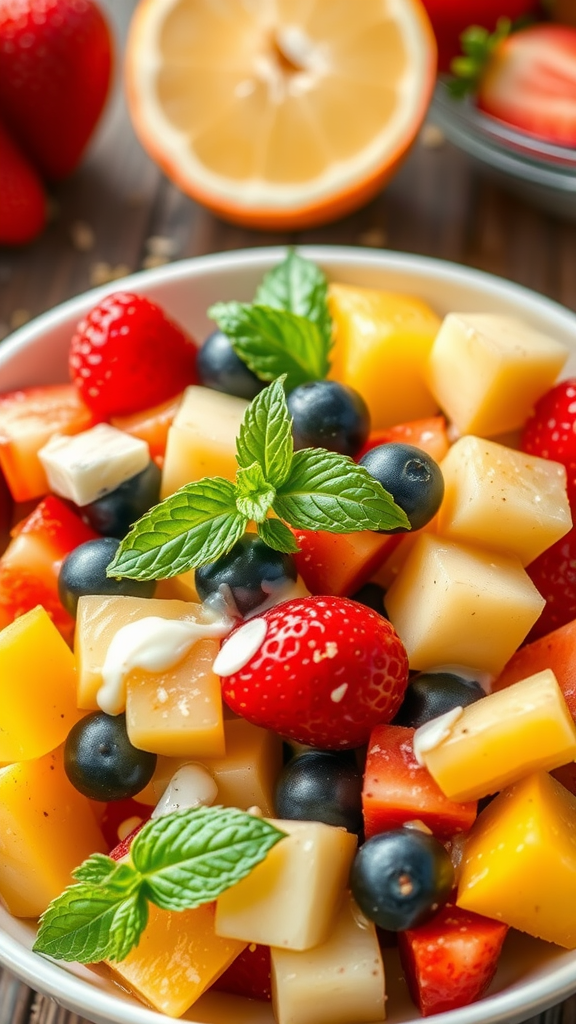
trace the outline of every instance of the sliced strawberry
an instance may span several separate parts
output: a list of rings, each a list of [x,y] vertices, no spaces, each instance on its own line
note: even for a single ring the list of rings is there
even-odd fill
[[[576,509],[576,378],[571,378],[561,382],[547,392],[540,398],[525,425],[521,440],[521,449],[527,453],[558,462],[566,467],[568,495],[572,509]]]
[[[252,943],[245,948],[213,985],[213,989],[263,1001],[271,1001],[271,972],[270,947]]]
[[[418,928],[398,933],[400,955],[411,996],[423,1016],[454,1010],[467,1005],[481,997],[489,985],[496,971],[501,950],[508,928],[504,924],[464,910],[447,903],[430,922]]]
[[[31,241],[42,231],[46,220],[46,199],[41,181],[36,171],[0,122],[0,244],[19,245]]]
[[[437,462],[441,461],[447,453],[449,446],[445,418],[439,415],[404,423],[388,428],[372,432],[363,448],[357,456],[356,461],[360,460],[368,451],[383,444],[392,442],[409,444],[420,448],[432,457]]]
[[[348,534],[335,534],[324,531],[294,530],[295,536],[300,550],[295,556],[297,570],[311,594],[324,595],[349,596],[362,587],[380,567],[400,542],[402,535],[382,534],[369,531],[361,531]]]
[[[550,668],[554,673],[571,714],[576,720],[576,618],[566,624],[519,649],[512,657],[493,684],[492,690],[501,690],[531,675]]]

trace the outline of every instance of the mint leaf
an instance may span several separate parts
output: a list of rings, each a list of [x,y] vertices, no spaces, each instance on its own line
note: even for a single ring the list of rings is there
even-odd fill
[[[284,389],[285,376],[283,375],[256,396],[245,412],[236,445],[238,463],[241,468],[247,469],[255,462],[260,463],[265,479],[275,488],[282,484],[289,474],[293,451],[292,422],[286,403]]]
[[[239,512],[248,519],[251,519],[260,524],[265,519],[274,499],[276,492],[274,488],[266,482],[260,463],[254,462],[251,466],[238,471],[236,482],[236,504]]]
[[[390,530],[398,527],[411,528],[407,516],[394,502],[390,494],[361,466],[344,456],[320,449],[303,449],[294,454],[290,475],[278,491],[272,507],[277,515],[296,528],[344,533],[360,530]]]
[[[107,959],[117,962],[124,960],[133,948],[138,945],[140,938],[146,927],[149,916],[148,903],[145,894],[142,890],[135,893],[118,906],[114,917],[112,937],[113,941],[112,947],[107,955]]]
[[[317,324],[306,318],[291,312],[270,307],[236,302],[216,303],[207,313],[230,340],[236,353],[260,379],[272,380],[285,373],[287,390],[291,390],[300,384],[313,380],[324,379],[329,369],[327,347]]]
[[[96,884],[103,882],[116,872],[119,864],[111,858],[101,853],[94,853],[73,872],[73,876],[77,881]]]
[[[289,554],[296,553],[300,550],[292,532],[280,519],[269,518],[257,525],[257,532],[261,539],[270,547],[278,551]]]
[[[165,909],[178,910],[197,907],[216,898],[225,890],[243,878],[259,863],[284,834],[266,821],[234,808],[202,807],[176,813],[148,822],[136,836],[131,847],[131,853],[134,865],[144,878],[146,896],[158,906]]]
[[[258,305],[263,305],[288,311],[307,318],[317,324],[328,354],[332,343],[332,321],[327,302],[328,286],[325,275],[317,265],[301,256],[291,248],[283,261],[268,272],[257,290],[254,301]]]
[[[141,579],[169,578],[212,561],[228,552],[245,531],[248,519],[237,510],[235,485],[222,477],[207,478],[187,484],[144,515],[132,528],[121,544],[107,571],[107,575]]]

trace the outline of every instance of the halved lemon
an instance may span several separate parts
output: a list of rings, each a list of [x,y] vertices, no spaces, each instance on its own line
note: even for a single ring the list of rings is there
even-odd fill
[[[131,24],[126,57],[127,95],[134,126],[145,149],[184,191],[230,221],[256,227],[296,229],[321,223],[347,213],[375,195],[395,171],[417,133],[429,104],[435,76],[436,46],[426,13],[418,0],[141,0]]]

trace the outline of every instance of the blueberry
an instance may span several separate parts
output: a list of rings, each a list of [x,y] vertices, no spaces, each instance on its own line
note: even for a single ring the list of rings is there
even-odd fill
[[[296,565],[292,556],[272,549],[257,536],[245,534],[233,547],[228,554],[196,570],[195,585],[199,598],[204,601],[214,594],[221,593],[225,602],[232,600],[239,615],[244,616],[258,608],[270,595],[297,579]]]
[[[144,470],[124,482],[117,488],[91,503],[81,507],[79,511],[82,519],[103,536],[121,539],[125,537],[131,525],[135,522],[159,501],[161,478],[161,471],[152,459]]]
[[[277,781],[275,792],[275,811],[278,818],[317,821],[346,829],[350,832],[357,833],[363,828],[361,792],[362,788],[362,774],[352,760],[337,753],[318,751],[309,751],[294,758],[284,767]]]
[[[370,418],[368,409],[361,395],[353,389],[336,381],[320,380],[298,386],[287,397],[288,410],[293,418],[294,445],[296,450],[311,447],[319,447],[353,457],[361,450],[368,436],[370,428]]]
[[[87,595],[153,597],[156,585],[155,581],[142,581],[127,579],[108,578],[105,572],[117,551],[120,542],[113,538],[99,538],[82,543],[66,556],[61,565],[58,580],[58,590],[61,603],[71,615],[75,617],[79,597]]]
[[[126,728],[125,715],[111,716],[101,712],[93,712],[77,723],[70,732],[66,740],[64,750],[64,767],[69,780],[76,789],[90,799],[107,802],[133,797],[145,787],[152,777],[156,766],[157,755],[134,747],[129,740]]]
[[[388,618],[384,602],[385,592],[383,588],[378,584],[369,581],[351,596],[351,599],[356,601],[373,610],[384,617]]]
[[[410,522],[412,530],[418,530],[431,520],[439,509],[444,493],[444,483],[440,467],[427,453],[414,446],[391,442],[373,448],[362,457],[360,463],[393,497],[397,505],[404,510]],[[390,532],[405,532],[403,527]]]
[[[206,338],[199,351],[197,362],[197,369],[201,383],[209,388],[246,399],[251,400],[266,386],[266,382],[259,379],[236,354],[228,337],[217,329]]]
[[[410,680],[405,692],[403,702],[394,720],[393,724],[416,728],[458,706],[465,707],[484,697],[485,693],[480,684],[473,680],[469,680],[449,672],[423,672],[415,676]]]
[[[352,866],[350,881],[352,893],[363,913],[381,928],[390,931],[402,931],[425,923],[447,902],[454,884],[454,870],[449,856],[443,845],[431,835],[414,829],[402,828],[381,833],[371,838],[359,849]]]

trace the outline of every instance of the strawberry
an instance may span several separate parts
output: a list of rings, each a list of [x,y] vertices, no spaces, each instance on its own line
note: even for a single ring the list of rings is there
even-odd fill
[[[41,232],[45,224],[46,216],[46,202],[42,184],[35,170],[9,135],[1,121],[0,123],[0,244],[14,245],[28,243]]]
[[[558,462],[566,467],[568,495],[572,509],[576,509],[576,378],[570,378],[559,383],[543,395],[536,404],[534,411],[525,424],[521,440],[521,449],[527,453]]]
[[[530,632],[528,641],[533,641],[566,624],[576,617],[576,526],[566,535],[545,551],[527,567],[527,572],[536,587],[546,601],[543,611]]]
[[[125,292],[117,292],[109,295],[90,311],[78,325],[72,340],[69,359],[71,376],[86,403],[96,415],[104,419],[113,416],[125,416],[162,403],[173,397],[186,386],[197,382],[196,367],[197,348],[192,339],[155,304],[142,296]]]
[[[506,16],[513,20],[529,12],[534,12],[538,6],[537,0],[466,0],[462,3],[457,0],[423,0],[423,4],[427,11],[435,33],[438,45],[438,62],[440,71],[449,71],[451,59],[460,52],[459,41],[461,34],[469,24],[484,26],[491,31],[495,26],[498,18]]]
[[[55,181],[66,176],[77,166],[103,107],[110,83],[112,46],[109,28],[97,4],[91,0],[0,0],[0,112],[12,134],[43,174]]]
[[[408,661],[403,645],[389,622],[373,610],[346,598],[317,596],[290,600],[280,604],[237,628],[223,644],[214,666],[216,674],[221,675],[224,700],[232,710],[254,724],[268,728],[292,740],[323,749],[341,749],[358,747],[367,742],[374,725],[391,720],[401,704],[408,677]]]

